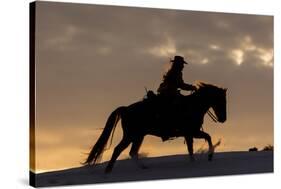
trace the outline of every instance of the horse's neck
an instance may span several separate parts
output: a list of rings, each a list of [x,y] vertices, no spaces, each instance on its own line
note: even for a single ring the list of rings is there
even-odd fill
[[[197,110],[203,114],[201,115],[203,115],[208,111],[211,106],[210,100],[206,97],[204,95],[198,94],[199,95],[194,95],[194,103],[192,103],[196,106],[194,107],[199,109]]]

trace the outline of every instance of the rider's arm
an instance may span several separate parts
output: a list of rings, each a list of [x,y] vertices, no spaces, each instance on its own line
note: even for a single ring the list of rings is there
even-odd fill
[[[196,87],[190,84],[184,83],[183,78],[182,80],[182,75],[180,75],[179,80],[179,88],[183,90],[191,91],[192,90],[196,90]]]

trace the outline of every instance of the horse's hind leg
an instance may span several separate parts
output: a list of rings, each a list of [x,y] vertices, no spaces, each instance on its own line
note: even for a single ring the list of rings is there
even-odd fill
[[[111,172],[115,162],[118,157],[122,151],[126,149],[131,142],[128,138],[123,136],[122,140],[121,141],[115,148],[112,156],[111,159],[108,164],[105,171],[106,173],[110,173]]]
[[[212,160],[214,152],[214,148],[212,143],[211,136],[207,133],[203,131],[198,131],[200,132],[196,133],[197,134],[193,136],[196,138],[205,138],[203,139],[207,140],[209,146],[208,159],[210,161]]]
[[[190,158],[191,161],[194,161],[195,160],[193,152],[193,138],[189,136],[185,136],[185,139],[186,143]]]
[[[146,166],[142,164],[142,163],[139,159],[139,153],[138,155],[139,150],[144,138],[144,136],[141,136],[132,141],[132,145],[131,149],[129,153],[133,161],[136,161],[134,162],[138,165],[137,166],[143,169],[147,168]]]

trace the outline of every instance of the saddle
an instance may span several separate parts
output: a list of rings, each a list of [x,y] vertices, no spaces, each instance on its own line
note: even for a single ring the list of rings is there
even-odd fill
[[[170,114],[173,113],[177,112],[176,110],[180,107],[183,95],[182,96],[179,92],[177,95],[173,96],[167,96],[156,94],[151,90],[149,90],[145,96],[143,100],[146,103],[150,105],[150,108],[157,109],[161,111],[161,112],[170,110]]]
[[[174,98],[158,95],[153,92],[153,91],[149,90],[145,96],[143,100],[146,105],[148,106],[149,112],[152,118],[156,122],[155,126],[161,128],[161,135],[162,141],[170,140],[174,139],[177,135],[176,133],[177,133],[179,128],[171,127],[173,126],[175,122],[174,121],[180,118],[180,106],[181,96],[176,97]]]

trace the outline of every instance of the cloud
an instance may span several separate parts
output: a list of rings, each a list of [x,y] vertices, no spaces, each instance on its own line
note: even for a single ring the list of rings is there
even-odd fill
[[[51,38],[47,38],[44,45],[45,45],[47,49],[51,49],[55,48],[60,51],[69,50],[73,45],[70,43],[74,41],[75,37],[79,36],[83,31],[77,27],[76,27],[72,25],[67,25],[61,32]]]
[[[145,9],[120,7],[76,5],[66,4],[57,6],[53,3],[48,3],[40,2],[42,11],[39,12],[40,21],[38,25],[39,31],[38,40],[48,45],[46,49],[38,48],[44,52],[48,51],[52,54],[56,54],[60,51],[72,50],[73,56],[86,57],[90,56],[98,61],[109,54],[119,64],[126,63],[121,59],[124,57],[132,58],[142,55],[143,62],[147,62],[155,56],[161,58],[170,57],[177,53],[185,56],[194,63],[202,64],[212,63],[212,59],[217,59],[215,51],[222,51],[222,56],[231,56],[234,62],[238,65],[242,63],[237,57],[247,53],[254,48],[258,57],[264,61],[263,65],[272,65],[274,61],[267,60],[271,56],[269,52],[273,49],[273,29],[273,18],[268,16],[229,14],[188,11],[184,11],[153,9]],[[147,51],[147,55],[142,53]]]
[[[242,50],[238,49],[233,49],[235,50],[232,50],[230,55],[234,60],[237,65],[241,65],[243,62],[244,52]]]
[[[149,49],[148,48],[148,53],[152,54],[154,56],[167,57],[171,57],[176,54],[177,51],[175,45],[174,41],[171,39],[173,38],[167,37],[166,41],[162,44],[155,46]]]

